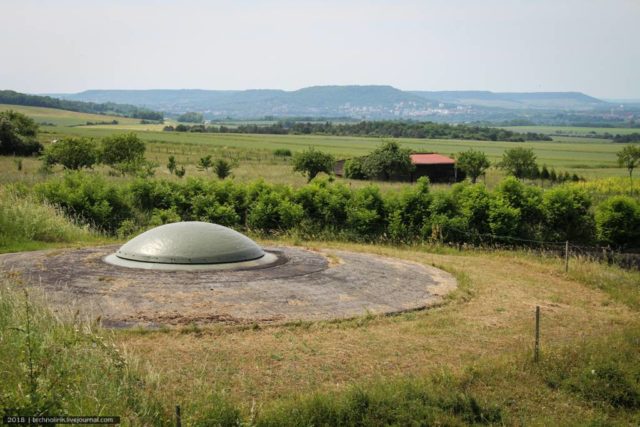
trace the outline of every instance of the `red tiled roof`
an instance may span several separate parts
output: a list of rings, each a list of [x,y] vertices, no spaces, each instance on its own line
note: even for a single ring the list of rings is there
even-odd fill
[[[415,164],[419,164],[423,165],[428,164],[455,164],[455,160],[450,158],[443,155],[433,153],[429,154],[418,153],[410,155],[412,163]]]

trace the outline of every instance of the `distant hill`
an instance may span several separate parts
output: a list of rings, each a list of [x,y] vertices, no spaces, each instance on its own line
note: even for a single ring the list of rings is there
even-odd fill
[[[163,114],[155,111],[128,104],[119,104],[109,101],[100,103],[77,100],[61,99],[48,96],[31,95],[17,92],[10,90],[0,90],[0,104],[4,104],[50,108],[78,112],[104,115],[109,114],[119,116],[151,120],[163,120]]]
[[[555,110],[570,110],[574,111],[589,110],[601,107],[606,107],[609,103],[578,92],[539,92],[519,93],[515,92],[505,93],[485,91],[412,91],[411,93],[426,99],[436,99],[441,101],[460,105],[482,107],[508,109],[532,109]]]
[[[414,119],[418,120],[455,121],[507,120],[526,116],[526,111],[565,112],[592,111],[606,109],[610,104],[582,93],[570,92],[499,93],[484,91],[403,91],[390,86],[377,85],[353,86],[314,86],[292,91],[266,89],[234,91],[188,89],[174,90],[91,90],[75,94],[55,94],[67,100],[101,103],[121,103],[161,111],[174,116],[190,111],[203,113],[206,119],[232,118],[289,117],[348,117],[358,119]]]
[[[254,90],[232,91],[204,90],[187,89],[183,90],[91,90],[75,94],[56,94],[64,99],[97,102],[110,102],[127,103],[175,114],[191,111],[203,112],[209,118],[223,117],[302,116],[340,116],[364,118],[381,118],[406,115],[411,111],[425,110],[437,106],[438,102],[387,86],[315,86],[294,91],[272,90]]]

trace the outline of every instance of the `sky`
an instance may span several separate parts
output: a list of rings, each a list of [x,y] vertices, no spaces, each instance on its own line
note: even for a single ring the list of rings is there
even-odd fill
[[[241,89],[267,88],[293,90],[313,85],[381,84],[409,90],[576,91],[602,98],[640,99],[640,0],[321,0],[209,0],[0,0],[0,88],[32,93],[64,93],[95,89],[156,89],[160,88]]]

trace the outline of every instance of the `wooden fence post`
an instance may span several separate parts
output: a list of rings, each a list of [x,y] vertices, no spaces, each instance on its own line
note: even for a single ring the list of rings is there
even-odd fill
[[[535,337],[534,358],[534,362],[538,362],[539,360],[540,338],[540,307],[536,305],[535,326]]]
[[[565,272],[568,272],[569,262],[569,241],[566,241],[565,244]]]
[[[181,410],[179,405],[177,405],[175,409],[176,413],[176,427],[181,427]]]

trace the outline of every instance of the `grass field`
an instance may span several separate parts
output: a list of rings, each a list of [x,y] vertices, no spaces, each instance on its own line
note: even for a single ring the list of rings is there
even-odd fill
[[[141,120],[116,116],[82,113],[56,109],[39,107],[24,106],[0,104],[0,111],[9,110],[20,112],[34,119],[38,123],[50,123],[56,126],[73,126],[84,125],[88,122],[99,122],[117,120],[122,125],[128,125],[139,123]]]
[[[310,146],[333,154],[338,158],[347,158],[367,154],[380,144],[381,138],[341,137],[310,135],[263,135],[183,133],[160,131],[164,125],[140,124],[139,120],[79,113],[43,108],[0,105],[0,110],[10,108],[29,115],[39,122],[51,122],[58,126],[41,126],[40,140],[44,143],[65,136],[84,136],[97,139],[116,133],[134,131],[144,140],[148,142],[148,158],[162,165],[166,164],[169,155],[174,155],[180,163],[187,165],[187,174],[196,174],[195,165],[200,156],[208,154],[235,158],[240,166],[234,172],[239,179],[273,178],[278,182],[300,183],[300,177],[285,178],[290,170],[288,164],[272,156],[273,149],[287,148],[294,152],[302,151]],[[612,143],[608,140],[568,136],[555,137],[553,142],[529,142],[525,143],[481,141],[411,139],[407,138],[396,139],[404,146],[419,152],[436,152],[449,155],[472,148],[485,152],[492,162],[499,161],[504,150],[515,147],[530,147],[537,154],[538,164],[581,175],[589,179],[626,175],[626,170],[618,167],[616,153],[625,145]],[[119,120],[119,125],[74,126],[84,124],[88,121],[107,121],[114,119]],[[540,132],[553,131],[554,127],[517,127],[513,130]],[[498,170],[488,174],[490,183],[502,176]],[[559,128],[577,132],[587,132],[588,128]],[[633,129],[619,129],[620,131],[633,131]],[[613,132],[618,129],[606,129]]]
[[[614,375],[629,375],[613,364],[614,356],[633,367],[638,358],[629,348],[623,357],[616,336],[637,329],[640,298],[636,290],[640,275],[572,258],[568,275],[564,273],[562,260],[518,252],[459,251],[435,247],[391,247],[308,241],[305,246],[369,252],[437,266],[456,274],[460,288],[439,308],[390,316],[369,316],[343,321],[294,323],[280,326],[240,325],[187,326],[180,329],[102,331],[94,325],[88,329],[90,334],[105,335],[130,366],[141,393],[151,392],[165,418],[170,418],[175,405],[182,405],[183,422],[189,425],[209,425],[204,420],[222,416],[231,404],[248,425],[282,425],[282,421],[263,424],[282,408],[298,411],[312,399],[320,399],[317,416],[333,407],[326,396],[351,390],[375,390],[395,396],[407,381],[443,384],[442,395],[462,393],[477,397],[480,407],[500,410],[502,425],[635,425],[640,419],[637,407],[621,408],[609,403],[609,395],[618,396],[616,389],[601,389],[602,397],[586,398],[570,387],[594,387],[588,377],[577,377],[573,386],[552,386],[567,368],[586,376],[601,369],[611,369]],[[542,362],[538,367],[531,362],[535,306],[542,307]],[[127,391],[127,385],[106,383],[100,387],[101,393],[122,388]],[[121,399],[104,404],[124,412]],[[82,349],[84,365],[91,366],[90,354]],[[263,244],[292,244],[282,240],[259,242]],[[452,419],[445,425],[465,425]],[[146,425],[141,420],[131,425]]]
[[[634,133],[640,133],[640,128],[618,128],[614,127],[610,128],[604,127],[585,127],[563,126],[512,126],[503,128],[516,132],[534,132],[552,135],[556,134],[581,136],[597,134],[599,135],[607,133],[614,135],[618,134],[623,135]]]
[[[346,158],[368,154],[380,144],[381,138],[375,138],[289,135],[206,134],[146,131],[136,131],[142,139],[149,142],[149,152],[176,151],[183,150],[195,155],[224,150],[235,150],[246,153],[239,157],[254,158],[263,158],[270,155],[276,148],[288,148],[293,152],[302,151],[310,146],[333,154],[338,158]],[[418,152],[436,152],[444,154],[454,154],[472,148],[485,152],[493,163],[500,160],[504,150],[516,147],[526,147],[534,149],[540,165],[545,164],[550,167],[592,177],[621,176],[627,173],[622,168],[618,168],[616,154],[624,145],[586,139],[575,141],[518,143],[508,142],[446,140],[428,140],[403,138],[396,140],[402,145]],[[99,138],[109,135],[117,131],[108,127],[79,127],[73,128],[48,129],[50,138],[65,135],[72,135]],[[159,157],[160,162],[164,162],[164,158]],[[198,159],[189,158],[194,162]]]

